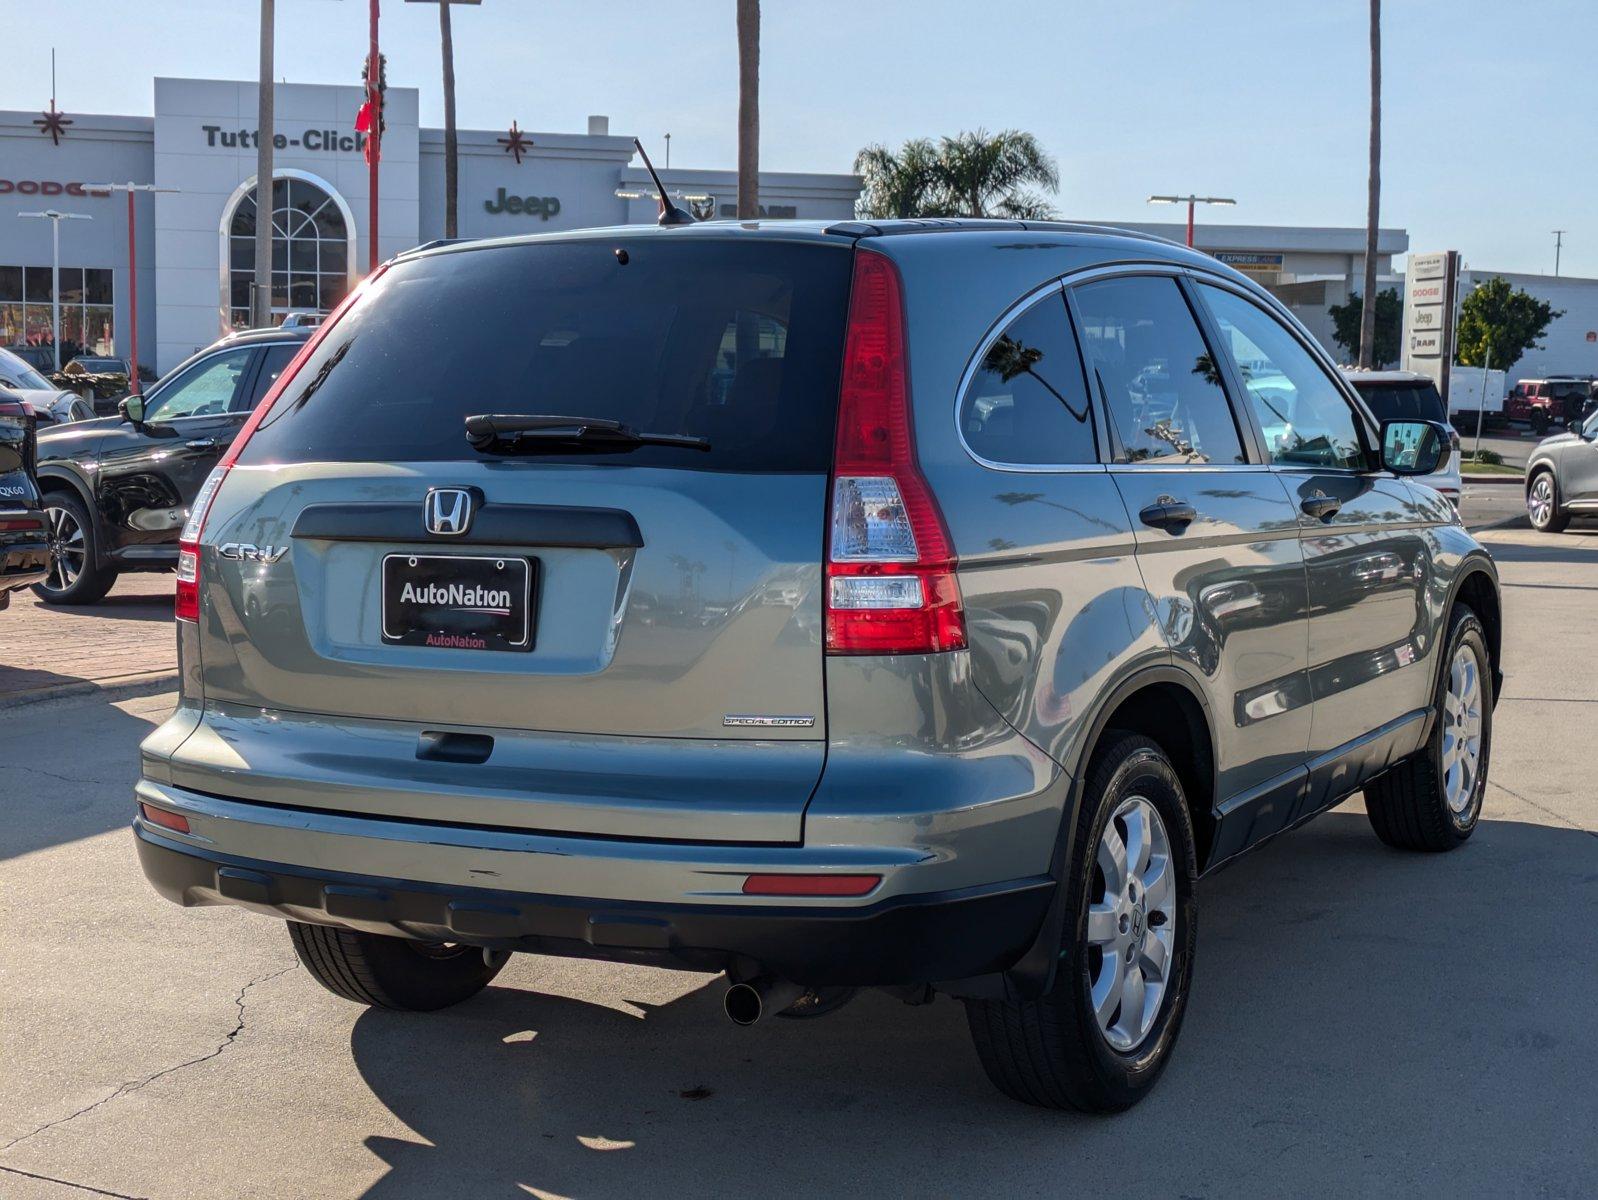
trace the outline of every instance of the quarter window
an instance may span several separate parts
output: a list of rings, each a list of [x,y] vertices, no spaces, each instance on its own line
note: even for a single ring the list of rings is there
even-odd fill
[[[1073,290],[1087,364],[1121,440],[1124,460],[1134,463],[1187,464],[1227,464],[1245,462],[1240,438],[1222,383],[1219,369],[1174,278],[1135,275],[1085,284]]]
[[[1200,286],[1240,375],[1250,403],[1264,432],[1266,447],[1275,463],[1360,470],[1367,465],[1363,439],[1353,410],[1331,379],[1287,328],[1262,309],[1233,292],[1205,284]]]
[[[962,398],[959,418],[967,446],[978,456],[999,464],[1034,465],[1091,463],[1097,461],[1093,421],[1080,357],[1061,298],[1056,293],[1040,300],[1010,324],[988,349]]]

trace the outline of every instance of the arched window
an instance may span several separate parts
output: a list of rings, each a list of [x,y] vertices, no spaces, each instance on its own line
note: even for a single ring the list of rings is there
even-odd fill
[[[276,177],[273,184],[272,312],[278,321],[290,311],[328,312],[346,295],[354,250],[351,226],[346,206],[319,182],[297,176]],[[242,188],[224,228],[228,249],[229,268],[224,300],[232,328],[244,328],[250,325],[250,286],[254,278],[255,238],[258,217],[255,187]]]

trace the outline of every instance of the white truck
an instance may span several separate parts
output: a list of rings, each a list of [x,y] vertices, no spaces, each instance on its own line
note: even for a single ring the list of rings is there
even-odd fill
[[[1498,369],[1486,370],[1482,368],[1455,365],[1449,368],[1448,410],[1450,422],[1461,435],[1467,437],[1476,434],[1479,413],[1483,427],[1501,426],[1505,423],[1506,371]]]

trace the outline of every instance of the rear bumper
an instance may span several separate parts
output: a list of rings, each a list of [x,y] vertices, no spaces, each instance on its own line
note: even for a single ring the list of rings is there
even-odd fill
[[[50,552],[41,532],[39,540],[0,542],[0,592],[9,592],[42,583],[47,579],[50,567]],[[33,535],[24,533],[30,540]]]
[[[767,973],[808,985],[909,985],[988,974],[1009,968],[1030,945],[1045,915],[1054,887],[1048,878],[1023,879],[979,888],[898,896],[854,906],[756,903],[659,904],[499,890],[348,873],[237,857],[176,839],[138,818],[133,825],[142,869],[158,893],[184,906],[228,904],[283,918],[385,934],[558,955],[713,970],[734,968],[744,974]]]

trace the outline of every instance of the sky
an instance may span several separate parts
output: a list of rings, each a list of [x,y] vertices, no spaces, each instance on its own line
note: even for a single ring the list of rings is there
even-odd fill
[[[1237,208],[1218,210],[1224,223],[1362,226],[1365,216],[1369,78],[1367,0],[764,0],[762,31],[762,168],[846,173],[861,146],[977,128],[1031,130],[1059,164],[1062,185],[1054,202],[1062,217],[1115,221],[1167,220],[1177,211],[1145,204],[1151,192],[1235,196]],[[1598,276],[1598,160],[1591,76],[1598,29],[1595,0],[1385,0],[1382,225],[1408,228],[1414,251],[1459,249],[1475,269],[1552,272],[1555,229],[1565,229],[1562,274]],[[607,113],[613,133],[639,135],[654,155],[671,132],[673,166],[733,168],[736,156],[737,66],[733,0],[488,0],[452,9],[460,127],[583,132],[588,114]],[[58,49],[58,104],[67,112],[150,114],[155,75],[250,79],[258,72],[259,6],[254,0],[0,0],[8,53],[0,84],[0,109],[44,109],[50,96],[50,47]],[[357,83],[368,31],[366,0],[277,0],[276,75],[292,82]],[[382,37],[391,85],[419,87],[422,124],[443,124],[437,10],[433,4],[383,0]]]

